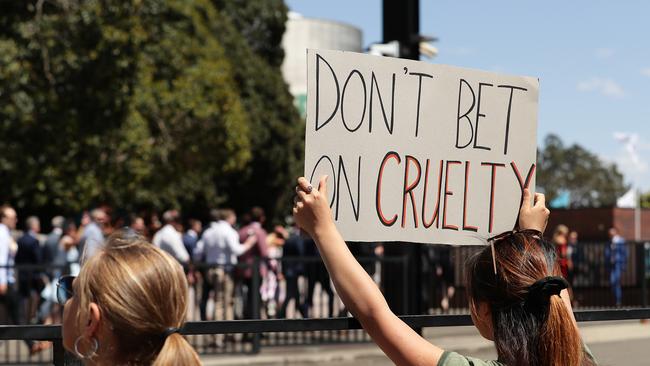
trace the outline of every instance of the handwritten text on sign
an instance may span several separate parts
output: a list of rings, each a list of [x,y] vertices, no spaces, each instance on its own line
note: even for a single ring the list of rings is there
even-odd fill
[[[337,226],[347,241],[404,241],[430,243],[469,244],[485,243],[480,239],[514,228],[524,187],[534,188],[535,173],[538,79],[513,76],[414,61],[378,57],[339,51],[308,50],[308,103],[306,133],[305,175],[316,186],[320,175],[329,174],[329,199]]]

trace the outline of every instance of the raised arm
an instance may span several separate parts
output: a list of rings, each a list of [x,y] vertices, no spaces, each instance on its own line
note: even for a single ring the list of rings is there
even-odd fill
[[[247,237],[247,238],[244,242],[240,243],[240,238],[238,233],[233,229],[232,233],[227,238],[227,244],[231,251],[237,256],[239,256],[251,249],[257,242],[257,235],[252,235]]]
[[[326,176],[321,179],[318,190],[312,188],[308,181],[302,177],[298,179],[296,203],[293,210],[296,223],[314,239],[332,280],[341,299],[351,313],[359,320],[363,327],[391,360],[398,365],[436,365],[444,351],[424,339],[396,316],[390,309],[380,290],[364,269],[359,264],[349,250],[333,222],[327,196]]]

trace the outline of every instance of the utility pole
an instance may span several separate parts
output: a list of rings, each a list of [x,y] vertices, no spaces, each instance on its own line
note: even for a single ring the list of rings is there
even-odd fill
[[[387,44],[392,41],[399,41],[399,57],[414,60],[419,60],[420,56],[419,45],[420,41],[419,16],[419,0],[383,0],[383,43]]]
[[[422,244],[406,243],[387,243],[384,248],[386,256],[406,256],[408,260],[408,269],[394,268],[395,264],[385,263],[386,268],[384,272],[384,288],[387,301],[392,310],[398,314],[420,314],[423,310],[423,292],[426,287],[422,283],[422,257],[425,249]],[[400,58],[419,60],[420,56],[419,45],[420,41],[419,28],[419,0],[383,0],[383,43],[388,44],[397,40]]]

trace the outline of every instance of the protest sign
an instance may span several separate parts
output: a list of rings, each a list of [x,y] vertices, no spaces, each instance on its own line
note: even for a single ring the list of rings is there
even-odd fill
[[[485,243],[485,238],[513,228],[516,221],[524,187],[535,187],[538,82],[536,78],[513,76],[402,59],[379,57],[340,51],[308,50],[308,88],[305,159],[305,176],[316,186],[321,175],[328,174],[329,200],[336,224],[346,241],[400,241],[465,245]]]

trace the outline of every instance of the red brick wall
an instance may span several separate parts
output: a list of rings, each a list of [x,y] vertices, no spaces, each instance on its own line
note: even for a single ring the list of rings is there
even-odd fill
[[[615,226],[620,230],[622,236],[629,240],[634,240],[634,209],[629,208],[585,208],[581,209],[552,209],[547,228],[546,236],[550,237],[555,227],[560,224],[568,226],[570,230],[577,230],[580,240],[608,240],[608,231],[610,227]],[[642,240],[650,240],[650,209],[643,209],[641,213],[641,236]]]
[[[578,232],[580,240],[608,240],[607,232],[613,223],[613,210],[610,208],[586,208],[584,209],[552,209],[547,228],[546,236],[550,238],[556,226],[562,224],[568,226],[570,230],[574,230]]]
[[[622,236],[629,240],[634,240],[635,236],[635,209],[629,208],[614,208],[614,224],[620,231]],[[650,240],[650,209],[641,209],[641,240]]]

